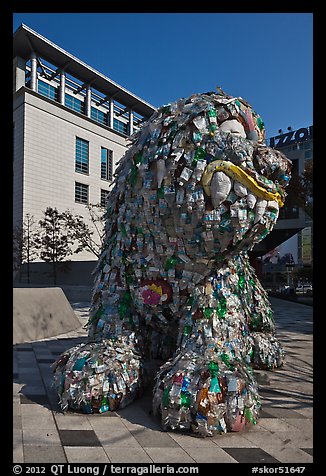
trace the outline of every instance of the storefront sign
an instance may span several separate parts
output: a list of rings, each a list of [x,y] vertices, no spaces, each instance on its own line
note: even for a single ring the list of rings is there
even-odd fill
[[[296,131],[290,131],[277,136],[275,136],[269,139],[269,146],[275,148],[279,148],[290,145],[295,143],[302,142],[308,139],[313,139],[313,125],[308,128],[301,128]]]

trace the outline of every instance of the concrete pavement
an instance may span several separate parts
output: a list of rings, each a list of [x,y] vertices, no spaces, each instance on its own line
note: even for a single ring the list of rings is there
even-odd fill
[[[313,457],[313,364],[312,342],[313,334],[313,308],[307,305],[271,298],[277,329],[277,334],[286,351],[286,362],[283,368],[271,372],[256,371],[262,399],[262,414],[258,424],[247,431],[202,439],[178,433],[162,431],[158,419],[150,414],[151,404],[151,391],[147,391],[143,397],[121,411],[105,413],[101,415],[61,414],[56,395],[51,387],[52,375],[50,366],[60,353],[70,347],[86,340],[85,330],[81,327],[76,331],[50,338],[14,346],[14,394],[13,398],[14,418],[13,463],[186,463],[279,463],[313,463]],[[87,322],[88,303],[75,303],[73,307],[82,325]]]

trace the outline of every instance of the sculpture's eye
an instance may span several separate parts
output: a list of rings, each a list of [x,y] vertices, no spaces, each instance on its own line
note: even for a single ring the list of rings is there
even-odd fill
[[[244,128],[242,124],[236,120],[234,119],[230,119],[232,120],[227,120],[222,123],[219,127],[221,131],[230,133],[241,136],[241,137],[246,138],[246,133]]]

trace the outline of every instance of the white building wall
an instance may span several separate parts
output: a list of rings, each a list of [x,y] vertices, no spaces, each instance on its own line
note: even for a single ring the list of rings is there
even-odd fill
[[[25,121],[24,168],[23,177],[24,183],[23,214],[30,213],[37,221],[43,217],[43,212],[48,206],[55,207],[61,212],[68,209],[74,214],[79,214],[84,216],[87,223],[88,213],[84,204],[75,203],[75,181],[80,182],[89,186],[89,203],[100,203],[100,189],[109,190],[111,187],[111,183],[101,179],[101,147],[105,147],[113,151],[113,169],[126,150],[126,139],[56,104],[39,97],[29,92],[25,92]],[[75,152],[76,136],[89,141],[89,175],[75,172]],[[71,260],[92,260],[97,259],[89,251],[70,256]]]
[[[25,75],[26,63],[24,59],[19,57],[15,57],[13,61],[13,92],[17,91],[19,89],[23,86],[25,85]]]
[[[20,224],[23,216],[23,177],[24,155],[24,122],[25,106],[21,96],[16,99],[14,103],[13,116],[13,150],[14,154],[13,161],[13,226]]]

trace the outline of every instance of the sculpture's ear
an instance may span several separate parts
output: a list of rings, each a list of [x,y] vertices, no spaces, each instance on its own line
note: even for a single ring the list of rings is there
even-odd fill
[[[271,180],[276,184],[284,191],[290,180],[291,176],[291,171],[292,161],[286,157],[283,153],[277,150],[263,145],[259,145],[254,149],[253,158],[253,163],[258,173]]]

